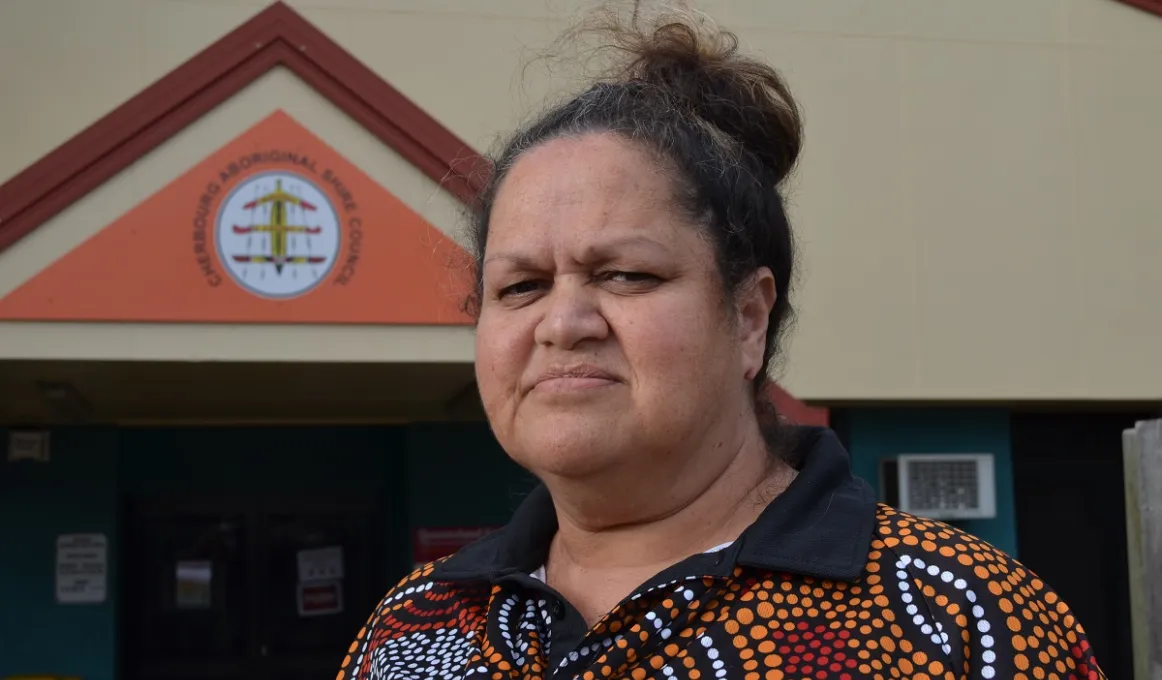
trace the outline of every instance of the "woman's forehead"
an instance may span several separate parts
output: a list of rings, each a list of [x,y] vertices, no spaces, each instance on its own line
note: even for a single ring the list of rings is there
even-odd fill
[[[549,243],[589,249],[608,249],[618,247],[642,247],[651,241],[663,245],[675,240],[675,230],[683,220],[675,210],[670,180],[647,155],[627,143],[605,135],[590,135],[585,137],[557,139],[528,151],[512,168],[502,184],[493,207],[489,226],[488,249],[490,255],[503,245],[503,250],[545,247]]]
[[[612,134],[590,134],[551,140],[527,151],[515,162],[501,186],[493,209],[493,218],[533,213],[558,213],[581,214],[599,212],[654,210],[670,206],[672,193],[671,178],[648,153]]]

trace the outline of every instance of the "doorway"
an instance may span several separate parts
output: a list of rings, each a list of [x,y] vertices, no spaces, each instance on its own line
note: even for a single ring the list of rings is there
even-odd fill
[[[349,646],[387,587],[383,562],[381,512],[375,497],[289,495],[256,496],[142,496],[131,499],[126,507],[123,593],[122,665],[129,680],[311,680],[334,677]]]
[[[1132,647],[1129,632],[1129,595],[1121,432],[1141,419],[1158,416],[1129,410],[1121,412],[1016,412],[1012,418],[1012,455],[1020,560],[1055,589],[1083,623],[1099,662],[1109,678],[1127,677],[1132,674]]]

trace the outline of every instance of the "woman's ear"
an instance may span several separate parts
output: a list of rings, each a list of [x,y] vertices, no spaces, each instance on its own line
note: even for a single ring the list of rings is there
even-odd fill
[[[766,347],[766,336],[769,323],[769,316],[777,298],[776,284],[771,270],[766,267],[760,267],[753,273],[745,286],[740,290],[737,301],[738,323],[742,353],[742,364],[745,380],[753,380],[761,369]]]

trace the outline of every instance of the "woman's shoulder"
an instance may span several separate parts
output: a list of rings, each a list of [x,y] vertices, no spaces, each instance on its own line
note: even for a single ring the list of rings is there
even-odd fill
[[[974,646],[981,651],[976,660],[986,678],[997,671],[1032,672],[1038,668],[1061,674],[1076,673],[1080,677],[1102,678],[1083,627],[1065,601],[1049,585],[1012,556],[970,533],[938,521],[917,517],[882,504],[877,507],[877,518],[867,568],[868,575],[894,593],[908,622],[947,654],[964,644]]]
[[[963,530],[940,521],[919,517],[879,502],[876,511],[876,527],[873,537],[872,553],[885,550],[894,555],[930,555],[939,562],[940,558],[958,563],[963,567],[971,569],[979,578],[987,580],[1007,573],[1002,567],[1017,563],[1009,555],[985,541]],[[989,564],[995,565],[995,569],[988,569]]]
[[[383,596],[351,644],[339,675],[339,680],[362,680],[373,677],[393,677],[399,666],[433,655],[434,659],[465,661],[470,653],[472,644],[487,606],[490,590],[487,585],[449,582],[433,578],[441,560],[417,568],[401,580]]]
[[[463,583],[436,578],[438,568],[447,558],[419,566],[401,580],[384,595],[376,607],[371,617],[373,621],[381,621],[390,615],[400,615],[433,617],[442,614],[451,614],[454,621],[460,608],[477,606],[488,599],[490,589],[483,583]],[[438,623],[433,619],[429,619],[428,623]]]
[[[1010,600],[1016,595],[1025,600],[1035,599],[1040,595],[1056,601],[1056,595],[1026,567],[1005,552],[966,531],[939,521],[915,516],[883,504],[878,504],[869,562],[882,568],[891,567],[894,572],[908,571],[921,572],[958,591],[966,591],[971,584],[977,596],[989,595]]]

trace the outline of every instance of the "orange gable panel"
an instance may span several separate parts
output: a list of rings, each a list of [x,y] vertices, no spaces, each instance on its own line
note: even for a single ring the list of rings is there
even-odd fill
[[[262,323],[468,324],[470,320],[459,308],[469,283],[466,273],[467,254],[460,247],[287,114],[278,110],[0,300],[0,319],[32,320]]]

